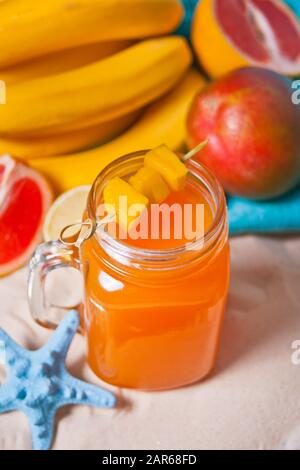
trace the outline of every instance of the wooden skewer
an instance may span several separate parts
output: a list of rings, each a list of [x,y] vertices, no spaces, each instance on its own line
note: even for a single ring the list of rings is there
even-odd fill
[[[184,162],[185,162],[191,158],[203,149],[205,148],[209,141],[208,139],[199,144],[194,148],[186,154],[180,159]]]
[[[59,239],[64,245],[69,246],[76,246],[77,248],[81,245],[83,241],[87,239],[90,235],[87,237],[85,233],[82,234],[82,227],[87,225],[91,227],[91,234],[93,229],[91,222],[86,222],[80,221],[75,223],[74,223],[67,226],[61,231]],[[208,139],[200,143],[181,158],[182,163],[187,161],[203,149],[205,148],[209,141]],[[78,235],[78,239],[74,242],[69,242],[65,236],[65,232],[75,226],[81,227]],[[102,220],[98,222],[97,226],[104,225],[110,221],[112,221],[115,215],[107,215]]]

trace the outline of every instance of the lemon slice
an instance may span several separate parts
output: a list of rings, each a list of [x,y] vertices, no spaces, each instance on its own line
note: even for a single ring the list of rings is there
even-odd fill
[[[58,240],[62,230],[68,225],[77,223],[81,221],[87,203],[87,199],[91,186],[85,185],[87,186],[82,186],[76,187],[64,193],[56,199],[50,208],[46,216],[43,227],[43,233],[45,241]]]

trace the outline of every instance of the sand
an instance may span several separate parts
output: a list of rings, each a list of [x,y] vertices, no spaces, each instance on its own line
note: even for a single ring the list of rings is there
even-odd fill
[[[288,449],[300,449],[300,356],[292,347],[293,342],[300,339],[300,237],[283,237],[279,238],[246,236],[232,239],[232,279],[221,348],[215,372],[204,381],[188,387],[172,391],[151,393],[114,389],[120,399],[120,406],[115,410],[97,410],[81,406],[62,409],[58,415],[53,449]],[[0,326],[24,346],[34,349],[45,343],[50,332],[34,323],[29,314],[26,296],[26,268],[0,281]],[[0,450],[11,449],[31,449],[29,426],[25,416],[17,412],[0,416]],[[85,340],[78,334],[71,348],[67,362],[72,373],[96,384],[102,384],[89,369],[84,360]],[[59,295],[68,297],[73,295],[74,280],[60,287]],[[4,381],[4,373],[0,366],[0,377]]]

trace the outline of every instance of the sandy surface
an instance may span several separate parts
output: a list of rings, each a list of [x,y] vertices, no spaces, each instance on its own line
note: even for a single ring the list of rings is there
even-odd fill
[[[217,368],[209,379],[201,383],[174,391],[150,393],[125,390],[115,390],[121,401],[117,410],[96,410],[81,406],[64,408],[58,415],[57,428],[54,444],[55,449],[260,449],[286,448],[300,449],[300,366],[292,363],[292,343],[300,337],[300,238],[269,238],[248,236],[232,240],[232,279],[229,302]],[[34,324],[29,315],[26,298],[26,269],[0,281],[0,326],[5,329],[18,341],[29,348],[40,347],[49,335],[48,331]],[[28,424],[25,417],[18,412],[0,416],[0,449],[31,449],[31,443]],[[88,368],[84,359],[84,339],[77,335],[68,357],[69,367],[73,374],[97,384],[101,383]],[[0,377],[4,379],[3,368]]]

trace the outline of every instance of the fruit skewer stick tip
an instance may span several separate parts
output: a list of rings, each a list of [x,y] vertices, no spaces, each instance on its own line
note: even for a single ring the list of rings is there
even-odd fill
[[[184,162],[186,162],[187,161],[194,156],[199,152],[205,148],[209,142],[209,139],[206,140],[200,143],[194,148],[191,150],[180,159]]]

